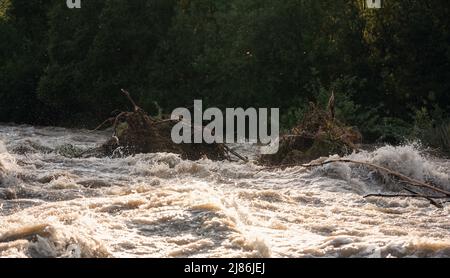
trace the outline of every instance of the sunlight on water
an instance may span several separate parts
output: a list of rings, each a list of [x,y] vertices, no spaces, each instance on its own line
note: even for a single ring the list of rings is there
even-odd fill
[[[77,148],[85,150],[103,142],[110,134],[58,128],[36,128],[28,126],[0,126],[0,256],[5,257],[413,257],[450,257],[450,229],[449,204],[442,209],[431,206],[427,200],[394,198],[390,199],[373,198],[363,199],[364,194],[399,190],[399,186],[391,179],[362,167],[340,164],[329,165],[312,171],[306,171],[300,167],[276,171],[263,171],[253,163],[221,162],[202,160],[197,162],[185,161],[173,154],[144,154],[122,158],[95,158],[77,159],[66,157],[60,150]],[[425,157],[414,144],[397,147],[386,146],[371,152],[362,152],[348,157],[355,160],[366,161],[394,169],[404,174],[449,190],[449,161]]]

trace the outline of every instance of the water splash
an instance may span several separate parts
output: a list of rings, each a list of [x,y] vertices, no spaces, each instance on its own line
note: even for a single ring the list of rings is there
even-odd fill
[[[396,190],[396,181],[364,167],[348,164],[333,164],[310,171],[298,167],[276,171],[261,171],[261,167],[251,163],[214,162],[206,159],[195,162],[182,160],[178,155],[161,153],[112,158],[72,158],[61,151],[61,146],[72,146],[78,150],[88,149],[104,141],[111,133],[24,126],[0,126],[0,181],[0,256],[5,257],[331,257],[450,257],[450,230],[449,205],[440,210],[419,199],[363,199],[363,194]],[[348,158],[372,163],[391,168],[404,174],[448,189],[450,162],[426,156],[416,144],[396,147],[386,146],[374,150],[352,154]]]

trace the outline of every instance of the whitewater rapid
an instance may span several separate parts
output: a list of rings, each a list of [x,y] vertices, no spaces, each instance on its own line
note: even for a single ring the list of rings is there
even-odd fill
[[[0,257],[284,257],[450,257],[450,202],[440,209],[421,199],[391,198],[363,198],[365,194],[398,191],[399,185],[387,177],[360,166],[340,164],[332,164],[310,171],[297,167],[284,170],[266,170],[252,162],[214,162],[206,159],[195,162],[183,160],[177,155],[162,153],[113,158],[71,158],[70,153],[95,147],[111,136],[111,132],[96,132],[58,128],[2,125],[0,129]],[[430,182],[449,191],[450,161],[430,157],[422,153],[419,147],[412,144],[396,147],[386,146],[370,151],[349,155],[351,159],[370,162],[390,168],[417,179]]]

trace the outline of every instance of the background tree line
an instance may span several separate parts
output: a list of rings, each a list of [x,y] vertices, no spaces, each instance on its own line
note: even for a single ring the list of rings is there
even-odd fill
[[[429,145],[449,151],[450,115],[450,4],[445,0],[385,0],[383,10],[367,10],[363,8],[363,0],[266,0],[83,0],[81,9],[67,9],[65,0],[0,0],[0,122],[91,127],[105,119],[114,110],[128,105],[118,91],[122,86],[131,91],[140,105],[152,114],[170,113],[175,107],[192,105],[194,99],[203,99],[206,106],[231,107],[280,107],[283,128],[289,128],[299,120],[311,102],[325,104],[332,89],[337,94],[337,110],[339,119],[359,128],[367,142],[384,141],[396,143],[409,138],[419,138]]]

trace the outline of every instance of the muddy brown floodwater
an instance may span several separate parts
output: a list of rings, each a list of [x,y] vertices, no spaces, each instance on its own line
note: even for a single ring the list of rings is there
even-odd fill
[[[0,129],[0,257],[450,257],[450,203],[445,204],[443,210],[432,206],[427,200],[398,198],[389,199],[375,198],[362,199],[364,195],[370,193],[388,193],[396,188],[394,181],[359,166],[336,164],[309,171],[299,167],[276,171],[267,171],[251,162],[214,162],[206,159],[195,162],[180,159],[177,155],[164,153],[111,158],[71,158],[70,153],[88,149],[105,141],[112,133],[47,127],[17,126],[2,125]],[[372,151],[349,155],[351,159],[366,161],[385,166],[420,180],[429,181],[449,191],[450,160],[431,158],[421,153],[420,148],[413,144],[397,147],[385,146]]]

